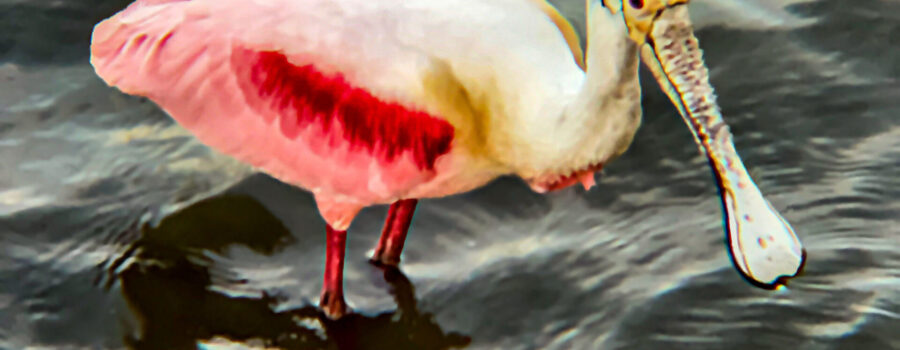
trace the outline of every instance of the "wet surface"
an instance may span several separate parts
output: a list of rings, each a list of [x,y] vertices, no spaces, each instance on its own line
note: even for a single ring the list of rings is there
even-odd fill
[[[575,188],[544,196],[533,193],[517,179],[501,179],[477,191],[447,198],[421,201],[406,245],[401,272],[370,266],[365,255],[376,241],[387,207],[366,208],[350,228],[345,277],[347,300],[356,313],[335,323],[322,317],[316,307],[324,259],[324,227],[308,194],[252,171],[198,144],[149,102],[105,88],[86,62],[91,24],[125,6],[129,1],[0,1],[0,349],[35,347],[74,349],[243,349],[247,348],[480,349],[900,349],[900,129],[900,16],[900,2],[869,0],[698,2],[699,35],[725,117],[735,134],[736,146],[760,187],[796,229],[810,254],[805,273],[784,290],[773,292],[753,288],[733,269],[726,252],[719,200],[707,166],[677,114],[645,73],[644,122],[629,152],[608,166],[591,192]],[[721,16],[741,17],[741,10],[776,22],[723,21]],[[566,14],[576,19],[583,4],[564,3]]]

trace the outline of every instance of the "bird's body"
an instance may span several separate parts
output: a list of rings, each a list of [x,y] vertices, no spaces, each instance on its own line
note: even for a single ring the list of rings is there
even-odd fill
[[[685,0],[645,1],[587,0],[587,48],[584,53],[570,24],[543,0],[139,0],[95,28],[92,44],[92,63],[103,80],[127,92],[149,97],[202,141],[281,180],[311,191],[329,228],[329,248],[324,299],[339,298],[344,232],[359,209],[369,205],[394,203],[378,251],[387,251],[384,261],[397,262],[416,199],[442,196],[469,191],[501,175],[516,174],[538,192],[563,188],[579,182],[590,188],[596,171],[626,150],[640,123],[639,51],[643,34],[663,42],[672,31],[655,33],[647,25],[648,11],[671,12],[686,19]],[[678,85],[691,71],[674,71],[703,61],[690,55],[695,41],[685,41],[687,62],[671,53],[680,47],[674,44],[657,49],[659,65],[652,70],[669,78],[664,91],[683,96],[680,104],[673,98],[714,165],[727,161],[728,167],[714,167],[729,194],[755,207],[762,206],[753,193],[740,195],[750,181],[730,146],[730,133],[722,133],[712,92],[694,96],[691,91],[704,92],[705,74]],[[343,309],[341,296],[330,312],[338,316]],[[752,276],[745,261],[741,271]],[[706,137],[721,143],[703,143]]]
[[[571,48],[557,14],[542,1],[524,0],[377,1],[196,0],[165,2],[137,2],[116,19],[97,27],[104,41],[94,40],[94,63],[103,78],[125,90],[149,96],[206,143],[280,179],[313,192],[328,222],[337,228],[345,228],[356,211],[368,205],[390,203],[403,198],[435,197],[468,191],[504,174],[516,174],[545,190],[593,180],[592,172],[626,149],[639,124],[640,110],[636,46],[627,39],[624,26],[608,25],[609,42],[592,42],[592,49],[603,53],[603,63],[590,66],[596,79],[589,80],[580,66],[581,51]],[[359,120],[323,130],[323,123],[371,106],[394,105],[390,111],[349,117]],[[324,100],[318,110],[303,111],[300,100]],[[129,55],[143,58],[141,66],[116,65]],[[265,84],[273,91],[256,106],[247,99],[263,99]],[[395,140],[402,135],[422,138],[414,143]],[[300,83],[277,79],[293,73]],[[325,94],[313,90],[322,85],[329,86]],[[304,118],[302,114],[317,113],[318,117]]]

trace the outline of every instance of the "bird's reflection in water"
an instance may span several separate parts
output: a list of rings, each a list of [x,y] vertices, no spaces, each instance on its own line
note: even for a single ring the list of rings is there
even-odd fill
[[[270,255],[294,240],[281,222],[251,197],[242,195],[224,195],[197,203],[166,218],[155,228],[144,226],[141,235],[120,258],[110,264],[108,270],[120,282],[123,295],[136,319],[135,330],[125,335],[125,344],[132,349],[197,349],[200,342],[224,338],[230,341],[252,344],[267,348],[298,349],[444,349],[464,347],[471,341],[467,336],[443,332],[429,313],[419,313],[411,282],[397,269],[381,268],[399,307],[394,311],[371,316],[352,313],[335,322],[326,318],[312,305],[293,310],[275,311],[279,299],[265,294],[260,297],[233,297],[210,290],[216,276],[210,270],[212,265],[203,255],[204,251],[221,253],[230,245],[242,245],[260,254]]]

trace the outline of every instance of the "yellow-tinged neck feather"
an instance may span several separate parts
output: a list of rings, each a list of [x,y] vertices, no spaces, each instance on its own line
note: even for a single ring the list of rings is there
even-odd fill
[[[572,52],[573,57],[575,61],[582,70],[585,70],[584,54],[581,45],[579,36],[570,22],[560,14],[556,8],[545,0],[530,0],[536,3],[539,7],[551,20],[559,29],[569,47]]]

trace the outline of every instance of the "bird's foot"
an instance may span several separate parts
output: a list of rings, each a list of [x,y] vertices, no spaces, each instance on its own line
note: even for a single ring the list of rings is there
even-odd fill
[[[329,319],[336,320],[349,313],[350,311],[343,297],[342,293],[326,290],[321,293],[319,304],[322,311]]]
[[[388,267],[397,268],[400,262],[400,258],[398,254],[397,255],[388,253],[383,251],[377,251],[370,257],[369,262],[378,267]]]

